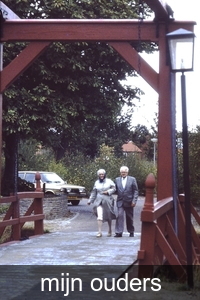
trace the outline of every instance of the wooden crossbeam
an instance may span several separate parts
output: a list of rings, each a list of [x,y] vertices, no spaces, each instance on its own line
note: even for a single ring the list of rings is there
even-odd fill
[[[179,279],[181,279],[185,278],[186,274],[185,275],[185,270],[170,245],[167,241],[159,227],[157,225],[156,230],[156,240],[158,244],[158,245],[162,251],[163,255],[164,255],[171,266],[177,266],[180,268],[176,268],[176,272],[178,272]]]
[[[150,8],[154,11],[155,15],[155,19],[164,20],[168,20],[169,18],[168,10],[167,9],[167,5],[166,1],[160,0],[145,0],[145,1]]]
[[[1,73],[0,93],[4,92],[15,80],[21,74],[33,63],[33,61],[37,59],[46,49],[51,43],[49,42],[43,42],[39,41],[41,42],[31,42],[15,59],[11,61],[11,63],[4,68]]]
[[[127,42],[110,42],[109,45],[113,47],[123,58],[126,61],[137,71],[144,80],[150,84],[155,91],[158,92],[158,74],[143,58],[139,56],[138,52]],[[140,63],[140,70],[139,67],[138,60]]]
[[[166,216],[167,220],[166,233],[167,231],[167,238],[169,242],[169,243],[172,247],[173,248],[175,253],[179,259],[180,263],[183,265],[187,264],[186,263],[186,255],[184,250],[175,232],[170,220],[169,220],[168,216]]]
[[[53,42],[58,41],[103,41],[107,42],[112,41],[129,41],[138,40],[138,27],[139,25],[138,20],[128,19],[89,19],[45,19],[21,19],[17,20],[9,20],[4,22],[2,30],[2,36],[0,40],[1,42],[28,41],[49,41]],[[143,41],[151,41],[158,42],[157,29],[157,24],[152,21],[148,21],[144,20],[140,26],[140,39]],[[179,28],[183,28],[192,31],[196,22],[192,21],[178,21],[168,24],[169,31],[173,31]]]

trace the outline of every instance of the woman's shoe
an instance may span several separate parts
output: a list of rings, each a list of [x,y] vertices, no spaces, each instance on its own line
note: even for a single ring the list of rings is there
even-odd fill
[[[111,237],[112,235],[112,233],[110,232],[108,232],[107,237]]]
[[[97,237],[102,237],[102,233],[99,232],[96,236]]]

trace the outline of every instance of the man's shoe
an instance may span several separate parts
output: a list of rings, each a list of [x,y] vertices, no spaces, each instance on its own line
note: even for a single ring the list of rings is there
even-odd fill
[[[113,236],[116,237],[122,237],[122,233],[117,233]]]
[[[130,233],[129,237],[134,237],[134,233]]]

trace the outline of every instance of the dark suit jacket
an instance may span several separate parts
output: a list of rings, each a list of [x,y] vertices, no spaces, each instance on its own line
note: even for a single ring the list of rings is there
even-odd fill
[[[136,177],[128,176],[127,175],[127,180],[126,184],[125,189],[123,188],[122,183],[122,177],[117,177],[115,180],[117,196],[117,207],[121,207],[122,205],[125,207],[131,207],[132,202],[133,203],[136,204],[138,197],[138,189],[137,182],[135,178]]]

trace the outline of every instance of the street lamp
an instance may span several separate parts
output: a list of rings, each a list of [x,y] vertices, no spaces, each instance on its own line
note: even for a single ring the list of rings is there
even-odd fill
[[[185,77],[184,72],[193,71],[194,51],[194,40],[195,36],[193,32],[186,30],[181,28],[170,33],[166,35],[168,43],[170,59],[171,69],[172,72],[182,72],[181,79],[182,110],[182,131],[183,153],[184,186],[185,198],[185,224],[186,246],[187,268],[187,279],[189,287],[193,287],[193,286],[192,247],[191,222],[190,192],[190,186],[189,163],[189,156],[187,119],[186,96],[186,90]]]
[[[152,138],[151,141],[153,142],[154,146],[154,155],[153,162],[154,160],[154,165],[155,167],[156,155],[156,144],[158,140],[157,138]]]

